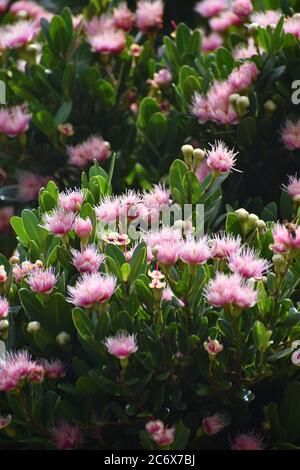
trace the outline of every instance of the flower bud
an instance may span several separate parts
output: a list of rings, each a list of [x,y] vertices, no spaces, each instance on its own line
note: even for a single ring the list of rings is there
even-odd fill
[[[240,96],[239,94],[235,93],[231,95],[230,94],[229,100],[232,105],[233,105],[239,100]]]
[[[265,231],[267,227],[265,221],[264,221],[260,219],[257,223],[257,228],[261,231]]]
[[[9,326],[9,321],[7,320],[0,320],[0,331],[2,332],[7,330]]]
[[[253,214],[249,214],[247,222],[248,227],[250,230],[257,227],[257,225],[259,221],[259,217],[255,214],[251,213]]]
[[[246,96],[240,96],[236,103],[236,108],[239,115],[239,116],[243,116],[248,110],[250,103],[249,98]]]
[[[60,124],[57,129],[58,129],[59,133],[67,137],[69,137],[73,135],[74,134],[74,130],[72,124],[68,123],[64,123],[66,124]]]
[[[242,222],[248,219],[249,215],[249,212],[242,208],[241,208],[237,210],[236,209],[235,213],[240,221]]]
[[[2,265],[0,265],[0,283],[2,283],[6,282],[7,278],[7,274],[4,266]]]
[[[297,195],[292,198],[294,203],[297,205],[300,205],[300,196],[299,194]]]
[[[260,26],[259,24],[254,22],[255,23],[251,23],[248,27],[249,34],[254,35],[256,34]]]
[[[199,148],[195,148],[197,149],[194,149],[193,154],[194,165],[194,169],[197,169],[201,162],[205,157],[205,151]]]
[[[63,331],[56,336],[56,342],[61,346],[65,346],[69,344],[71,340],[71,337],[67,332]]]
[[[285,272],[286,264],[285,260],[283,256],[279,254],[275,254],[272,258],[272,261],[274,265],[274,269],[276,274],[282,274]]]
[[[181,147],[181,150],[183,154],[185,163],[189,166],[191,166],[192,162],[193,154],[194,150],[192,146],[187,144]]]
[[[17,256],[12,256],[9,261],[10,261],[11,264],[20,264],[20,258]]]
[[[31,321],[33,322],[29,322],[27,326],[27,332],[31,334],[32,334],[39,330],[41,326],[39,322],[37,321]]]
[[[277,106],[275,102],[271,100],[267,100],[264,104],[264,108],[267,113],[273,113],[277,110]]]

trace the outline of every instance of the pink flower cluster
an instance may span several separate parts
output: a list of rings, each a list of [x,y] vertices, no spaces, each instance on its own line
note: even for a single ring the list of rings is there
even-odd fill
[[[72,259],[73,264],[80,273],[85,273],[85,272],[89,273],[96,272],[99,270],[100,265],[104,262],[105,258],[104,254],[100,254],[96,246],[90,245],[80,251],[74,250],[76,249],[71,249]]]
[[[77,306],[87,308],[94,306],[92,305],[101,304],[107,302],[113,294],[116,288],[116,278],[113,276],[96,272],[84,273],[80,279],[76,281],[75,287],[68,286],[69,297],[67,300]]]
[[[195,12],[202,16],[207,18],[219,15],[221,13],[226,10],[227,10],[228,6],[228,4],[227,0],[201,0],[203,1],[197,3],[194,8]]]
[[[263,277],[270,267],[270,264],[267,260],[259,258],[257,254],[254,249],[248,248],[243,248],[240,252],[232,253],[229,258],[229,267],[233,272],[238,274],[245,278],[261,279]]]
[[[73,450],[79,447],[83,444],[85,440],[84,433],[79,425],[72,425],[64,421],[60,421],[57,426],[51,429],[51,436],[54,442],[57,449],[60,450]]]
[[[125,332],[119,333],[115,336],[110,337],[106,338],[104,343],[109,353],[114,356],[121,360],[127,359],[134,353],[138,350],[138,348],[135,335],[131,335]]]
[[[265,10],[267,11],[262,11],[251,13],[250,18],[251,22],[257,24],[262,27],[265,28],[268,26],[275,28],[280,19],[282,15],[282,12],[277,10]]]
[[[34,1],[26,0],[21,0],[12,4],[10,8],[10,12],[14,15],[22,17],[27,16],[31,17],[33,19],[38,23],[43,18],[49,21],[51,21],[53,14]]]
[[[15,353],[6,353],[5,357],[0,360],[0,391],[9,392],[23,386],[26,381],[30,383],[39,383],[43,382],[45,374],[44,367],[32,359],[27,351],[19,351]]]
[[[232,4],[232,9],[233,13],[239,17],[246,17],[250,15],[253,11],[253,7],[252,2],[251,0],[234,0]]]
[[[45,377],[46,377],[52,380],[57,380],[62,378],[65,377],[66,373],[66,367],[64,363],[58,359],[49,361],[45,359],[42,361],[42,365],[44,369],[45,373]]]
[[[253,433],[250,433],[246,434],[241,434],[235,437],[234,441],[232,442],[231,449],[232,450],[246,451],[253,450],[257,451],[258,450],[263,450],[265,446],[264,445],[261,437]]]
[[[58,203],[61,209],[67,212],[79,212],[84,201],[85,196],[84,191],[75,189],[70,189],[60,193],[58,201]]]
[[[238,274],[227,275],[223,273],[218,272],[213,280],[212,278],[206,287],[205,293],[208,303],[216,307],[225,307],[231,305],[245,309],[253,307],[258,302],[258,291],[255,290],[251,281],[245,280]]]
[[[292,151],[295,150],[300,149],[300,119],[296,121],[288,120],[287,120],[281,132],[281,137],[282,141],[287,149]]]
[[[16,263],[13,267],[12,271],[16,282],[19,283],[28,275],[33,271],[38,269],[42,267],[40,262],[33,263],[29,261],[23,261],[20,265]]]
[[[194,95],[191,110],[193,115],[198,118],[198,121],[203,124],[209,121],[212,121],[218,124],[238,124],[238,116],[230,100],[231,95],[247,90],[256,79],[259,73],[256,65],[252,62],[246,62],[239,67],[240,68],[234,70],[229,76],[226,81],[214,81],[206,97],[197,92]]]
[[[49,176],[42,176],[31,172],[20,171],[18,174],[18,197],[21,202],[28,202],[33,201],[38,199],[39,192],[42,187],[46,186],[48,182],[52,179],[54,179]]]
[[[290,197],[295,198],[300,196],[300,178],[298,178],[295,176],[289,176],[289,179],[287,187],[286,185],[286,190]]]
[[[63,237],[69,233],[73,228],[75,220],[75,214],[72,212],[67,212],[60,208],[58,208],[49,213],[45,213],[43,216],[43,227],[47,230],[54,235],[58,237]]]
[[[163,24],[163,14],[164,8],[162,0],[139,0],[137,5],[136,16],[136,24],[138,28],[141,32],[146,33],[156,31],[162,28]]]
[[[15,23],[0,27],[0,50],[7,49],[14,49],[23,47],[27,45],[36,38],[39,33],[39,27],[36,22],[31,20],[27,21],[23,20]]]
[[[27,278],[27,282],[33,292],[44,294],[50,294],[53,290],[56,283],[57,278],[54,272],[54,268],[49,268],[45,269],[39,268],[31,271]]]
[[[170,446],[174,442],[175,434],[175,427],[169,427],[165,426],[163,422],[159,420],[155,420],[157,421],[150,421],[146,424],[145,428],[148,433],[158,446],[163,447]]]
[[[300,248],[300,226],[295,226],[294,230],[289,230],[289,228],[282,224],[277,223],[273,230],[273,235],[274,243],[270,245],[270,249],[275,253],[280,254],[284,254],[288,253],[293,250]]]
[[[7,317],[9,313],[10,309],[9,303],[7,299],[3,297],[0,296],[0,320],[1,320]]]
[[[223,416],[217,413],[213,415],[205,418],[204,418],[202,422],[203,427],[205,434],[209,435],[210,436],[218,434],[218,433],[224,429],[225,425],[224,424]]]
[[[0,132],[5,134],[9,137],[16,137],[17,135],[25,133],[28,129],[31,118],[26,105],[18,106],[2,109],[0,111]]]
[[[102,139],[102,137],[98,136],[92,136],[82,143],[67,148],[67,151],[71,164],[80,167],[78,168],[83,168],[93,163],[94,159],[101,163],[105,162],[109,157],[111,153],[110,144]]]

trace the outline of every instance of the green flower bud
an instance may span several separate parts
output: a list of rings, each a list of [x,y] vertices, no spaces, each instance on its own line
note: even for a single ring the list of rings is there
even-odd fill
[[[71,337],[67,332],[63,331],[56,336],[56,342],[61,346],[65,346],[70,343],[71,339]]]
[[[237,210],[236,209],[235,213],[240,221],[242,222],[247,220],[249,216],[249,212],[242,208],[241,208]]]
[[[181,147],[181,151],[182,151],[185,163],[189,166],[191,166],[193,157],[194,148],[190,145],[186,144]]]
[[[274,113],[277,109],[277,106],[275,102],[271,100],[267,100],[264,104],[264,108],[266,112],[270,113]]]
[[[283,256],[279,254],[275,254],[272,258],[272,261],[274,265],[274,269],[276,274],[283,274],[285,271],[286,266],[286,262]]]
[[[39,330],[41,327],[40,323],[37,321],[31,321],[33,322],[29,322],[27,326],[27,332],[31,334],[32,334]]]

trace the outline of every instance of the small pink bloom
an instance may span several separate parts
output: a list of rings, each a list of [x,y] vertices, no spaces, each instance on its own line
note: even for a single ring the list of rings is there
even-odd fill
[[[10,0],[0,0],[0,13],[4,13],[7,9],[8,6],[10,2]]]
[[[149,421],[145,426],[147,432],[152,435],[156,433],[160,433],[163,432],[164,428],[164,426],[163,422],[159,420],[154,420],[156,421]]]
[[[58,201],[59,206],[64,210],[67,212],[79,212],[84,201],[84,197],[85,197],[84,193],[82,190],[74,189],[75,190],[69,189],[71,190],[67,190],[64,192],[60,193]]]
[[[155,433],[152,436],[155,443],[161,447],[169,446],[173,444],[175,436],[175,427],[167,428],[169,427],[164,427],[164,431]]]
[[[133,14],[125,2],[122,2],[118,7],[114,9],[113,14],[113,18],[115,27],[119,29],[121,29],[126,32],[131,30],[133,28],[135,19]]]
[[[253,11],[253,7],[252,2],[251,0],[234,0],[232,4],[232,9],[233,13],[240,17],[246,17],[250,15]]]
[[[275,10],[268,10],[266,11],[262,11],[254,12],[250,17],[252,23],[256,23],[260,25],[261,27],[265,28],[268,26],[272,26],[270,27],[275,28],[281,17],[282,13],[281,11]]]
[[[225,0],[203,0],[197,3],[196,2],[195,9],[194,7],[195,12],[204,17],[210,17],[219,15],[223,11],[227,10],[228,6],[228,2]]]
[[[137,7],[136,14],[136,23],[138,28],[141,32],[146,33],[158,30],[162,28],[163,24],[163,14],[164,6],[162,0],[139,0]]]
[[[215,144],[207,153],[207,166],[212,170],[218,173],[225,173],[229,172],[234,168],[236,161],[236,154],[226,146],[223,142],[220,141],[215,143]]]
[[[216,259],[222,259],[227,258],[234,254],[239,253],[241,246],[241,240],[240,236],[234,238],[231,234],[227,235],[224,233],[220,233],[222,234],[216,235],[212,238],[210,242],[210,246],[212,253],[212,257]]]
[[[235,274],[231,275],[227,275],[223,273],[218,272],[215,278],[210,280],[206,288],[205,293],[208,303],[216,307],[224,307],[231,304],[243,308],[251,308],[258,302],[258,293],[249,281],[244,281],[240,276]]]
[[[100,203],[95,209],[96,215],[99,221],[107,223],[114,223],[119,219],[120,213],[120,199],[114,196],[105,196],[100,202]]]
[[[80,273],[91,273],[99,270],[100,265],[104,262],[105,256],[99,253],[96,246],[91,245],[84,248],[81,252],[71,248],[72,260],[73,264]]]
[[[180,259],[185,263],[195,265],[205,264],[210,257],[210,250],[208,246],[206,238],[197,241],[193,240],[188,240],[184,242],[180,245],[179,254]]]
[[[231,450],[247,450],[245,451],[254,450],[263,450],[264,448],[263,442],[261,437],[253,433],[250,433],[246,434],[241,434],[235,437],[235,438],[231,446]]]
[[[0,429],[3,429],[9,426],[12,420],[12,416],[11,415],[7,415],[5,416],[1,415],[0,418]]]
[[[46,10],[36,2],[28,0],[21,0],[12,4],[10,8],[10,12],[14,15],[22,17],[28,16],[39,22],[41,18],[47,19],[49,21],[52,19],[53,15],[52,13]]]
[[[51,177],[44,177],[34,173],[22,171],[18,172],[18,197],[21,202],[28,202],[37,200],[39,193],[40,189],[46,185],[50,181]]]
[[[31,116],[28,112],[26,105],[21,106],[17,106],[9,108],[1,109],[0,112],[0,131],[10,137],[16,137],[17,135],[25,133],[28,129],[31,118]]]
[[[43,366],[38,364],[35,364],[34,366],[33,364],[29,371],[27,377],[27,379],[30,383],[39,384],[43,382],[45,376],[45,372]]]
[[[9,313],[10,309],[10,307],[9,303],[7,299],[0,296],[0,320],[7,317]]]
[[[212,170],[208,167],[206,158],[204,158],[200,163],[198,167],[197,168],[195,173],[197,177],[199,182],[202,183],[212,172]]]
[[[147,217],[149,212],[140,194],[133,191],[133,190],[129,190],[123,195],[119,197],[120,204],[120,219],[125,218],[131,221],[142,219]]]
[[[58,359],[54,360],[50,360],[52,361],[45,360],[41,361],[45,372],[45,376],[50,379],[55,380],[61,379],[61,378],[65,377],[66,373],[65,371],[66,367],[65,364]]]
[[[289,17],[285,20],[284,27],[284,31],[287,35],[287,33],[292,34],[299,40],[300,38],[300,19],[298,15],[293,15],[295,16]]]
[[[204,418],[202,422],[203,427],[206,434],[210,436],[218,434],[218,433],[224,429],[224,422],[222,416],[219,414],[214,414],[214,415]]]
[[[25,380],[27,380],[40,383],[44,377],[44,372],[42,367],[35,361],[33,361],[27,351],[19,351],[17,352],[10,352],[6,354],[4,358],[0,360],[0,391],[8,392],[22,386]]]
[[[249,59],[254,56],[258,54],[258,51],[254,42],[254,40],[251,36],[248,40],[248,45],[240,44],[234,49],[233,54],[235,60],[240,60]]]
[[[143,200],[147,207],[150,209],[150,208],[163,207],[169,206],[170,201],[171,191],[166,189],[163,185],[157,184],[159,185],[154,185],[153,189],[149,192],[145,192],[143,196]]]
[[[27,279],[27,282],[33,292],[44,294],[49,294],[52,292],[57,280],[56,276],[54,273],[54,268],[48,268],[44,270],[42,268],[38,269],[32,270]]]
[[[36,266],[35,264],[30,262],[31,261],[25,261],[20,265],[16,264],[15,266],[14,264],[12,271],[16,282],[21,282],[26,275],[36,268]]]
[[[47,213],[43,215],[43,224],[44,228],[50,232],[55,236],[62,237],[70,232],[73,228],[75,218],[74,214],[70,212],[66,212],[61,209],[55,209],[51,213]]]
[[[93,163],[94,159],[101,163],[104,163],[109,157],[111,153],[110,144],[102,139],[102,137],[98,136],[92,136],[84,142],[75,146],[67,147],[67,151],[71,164],[79,167],[83,168]]]
[[[160,87],[165,87],[169,86],[172,82],[172,76],[169,70],[167,69],[161,69],[159,72],[155,73],[154,74],[153,79],[156,84]]]
[[[296,226],[293,234],[287,227],[278,223],[275,226],[273,230],[273,235],[274,243],[270,245],[270,249],[274,252],[279,254],[283,254],[288,252],[291,250],[300,248],[300,226]]]
[[[68,301],[80,307],[84,307],[88,308],[95,304],[100,303],[104,303],[108,301],[113,294],[115,290],[116,286],[116,279],[115,277],[94,272],[95,273],[84,273],[80,279],[76,282],[75,287],[68,286],[69,297]]]
[[[208,353],[210,356],[214,356],[223,351],[223,345],[218,342],[220,341],[216,340],[211,340],[210,337],[208,342],[207,340],[204,344],[204,348]]]
[[[207,105],[210,115],[209,119],[219,124],[238,124],[238,118],[237,114],[232,105],[230,101],[230,96],[234,93],[233,85],[228,81],[215,81],[209,91],[207,95]]]
[[[248,88],[257,77],[259,72],[254,62],[246,62],[237,69],[232,72],[228,78],[229,82],[233,88],[233,92],[241,91]]]
[[[7,278],[7,274],[4,266],[2,265],[0,265],[0,283],[2,283],[6,282]]]
[[[292,197],[300,196],[300,178],[298,178],[295,176],[289,176],[289,179],[288,184],[286,188],[286,190],[290,197],[294,198]]]
[[[89,36],[89,41],[93,52],[98,52],[104,54],[118,54],[124,51],[126,44],[126,38],[124,32],[121,30],[116,30],[113,29],[109,30],[105,30],[101,32],[94,36]]]
[[[101,32],[114,30],[115,29],[113,17],[106,15],[102,15],[99,17],[94,17],[89,21],[84,23],[84,28],[86,32],[87,35],[91,37],[95,36]]]
[[[287,149],[293,151],[291,150],[295,150],[300,149],[300,119],[296,121],[287,120],[281,132],[281,137],[282,141]]]
[[[213,32],[208,35],[203,34],[202,39],[201,47],[203,52],[212,52],[221,47],[223,43],[223,38],[218,34]]]
[[[85,439],[83,431],[79,425],[72,425],[64,421],[60,421],[51,431],[51,435],[56,446],[57,450],[73,450],[78,448],[84,443]]]
[[[104,343],[109,353],[114,356],[121,360],[126,359],[138,350],[138,347],[136,341],[136,335],[130,335],[127,333],[120,333],[115,336],[106,338]]]
[[[32,21],[19,21],[16,23],[10,24],[6,26],[1,27],[0,30],[1,43],[3,48],[12,49],[19,48],[25,46],[29,43],[36,38],[39,32],[39,28],[36,22]]]
[[[193,115],[197,118],[200,124],[203,124],[212,119],[212,117],[208,101],[206,97],[197,92],[194,93],[192,100],[191,111]]]
[[[90,236],[93,230],[93,226],[91,221],[90,218],[88,218],[84,219],[78,216],[75,220],[74,229],[77,236],[81,238],[86,238]]]
[[[232,271],[241,275],[242,277],[247,278],[261,279],[268,270],[271,264],[266,260],[259,258],[257,254],[254,249],[248,248],[244,248],[238,253],[233,253],[229,258],[229,263],[228,265],[231,270]]]
[[[300,366],[300,350],[295,350],[297,351],[294,351],[291,357],[291,360],[294,365],[299,366]]]
[[[209,20],[209,24],[211,28],[214,32],[219,33],[224,32],[232,26],[241,24],[243,21],[240,17],[236,15],[231,11],[225,11],[220,14],[220,16],[214,17]]]

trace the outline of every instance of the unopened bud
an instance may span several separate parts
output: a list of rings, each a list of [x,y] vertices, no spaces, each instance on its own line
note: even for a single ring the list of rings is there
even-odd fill
[[[7,278],[7,274],[4,266],[2,265],[0,265],[0,283],[2,283],[6,282]]]
[[[248,224],[248,228],[251,229],[256,228],[259,221],[260,220],[258,216],[257,215],[252,213],[253,214],[249,214],[247,222]]]
[[[293,202],[298,205],[300,205],[300,194],[297,195],[293,197]]]
[[[240,115],[244,115],[247,111],[249,107],[250,103],[249,98],[246,96],[241,96],[238,100],[236,104],[237,110],[239,114]]]
[[[71,339],[71,337],[67,332],[61,331],[56,337],[56,342],[61,346],[65,346],[70,343]]]
[[[257,223],[257,228],[261,231],[265,231],[267,227],[265,221],[264,221],[260,219]]]
[[[194,149],[191,145],[186,144],[181,147],[181,150],[183,154],[185,163],[189,166],[191,166],[192,162],[193,155]]]
[[[20,264],[20,258],[17,256],[12,256],[9,261],[10,261],[11,264]]]
[[[252,23],[248,26],[248,30],[251,35],[255,34],[258,30],[260,26],[258,23],[252,22],[254,23]]]
[[[235,213],[240,221],[242,222],[248,219],[249,215],[249,212],[242,208],[235,210]]]
[[[240,96],[239,94],[235,93],[231,95],[230,94],[229,100],[231,104],[234,104],[239,100]]]
[[[40,268],[44,268],[42,267],[44,266],[42,261],[41,260],[37,260],[35,263],[35,266]]]
[[[271,100],[267,100],[264,105],[264,108],[266,112],[271,113],[275,112],[277,110],[277,106],[275,102]]]
[[[194,168],[197,169],[202,160],[205,158],[205,151],[199,148],[195,148],[193,152],[194,164]]]
[[[275,273],[279,274],[283,274],[285,272],[286,264],[285,260],[283,256],[279,254],[275,254],[272,258],[272,263],[273,261]]]
[[[33,322],[29,322],[27,326],[27,332],[31,334],[32,334],[39,330],[41,326],[39,322],[37,321],[31,321]]]
[[[8,329],[9,325],[9,321],[7,320],[0,320],[0,331],[2,332]]]
[[[73,135],[74,134],[74,130],[72,124],[68,123],[64,123],[66,124],[62,124],[58,125],[58,129],[59,133],[67,137],[69,137]]]

